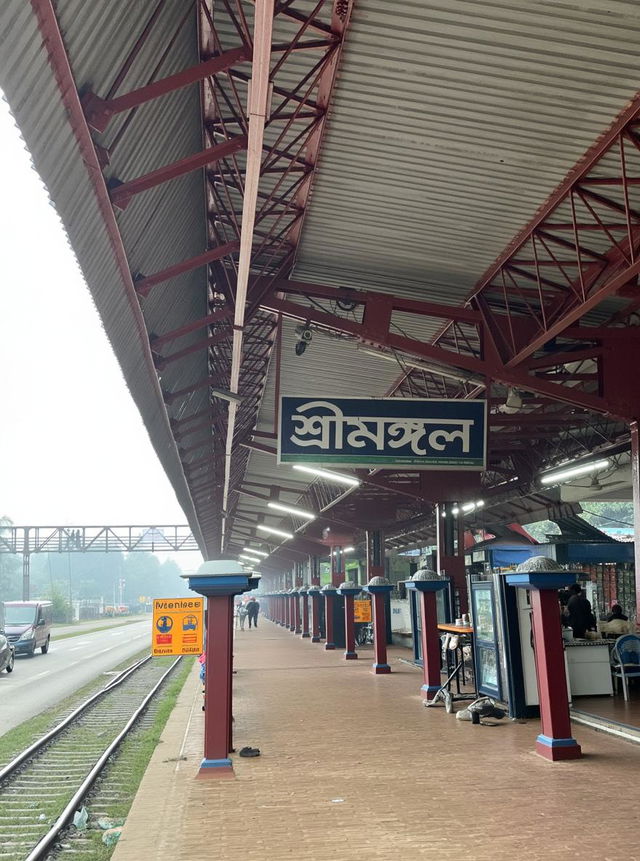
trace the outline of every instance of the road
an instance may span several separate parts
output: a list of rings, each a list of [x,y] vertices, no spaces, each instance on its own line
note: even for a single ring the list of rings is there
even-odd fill
[[[151,617],[145,621],[89,634],[82,634],[57,641],[53,632],[49,653],[43,656],[38,650],[34,658],[21,656],[16,658],[14,671],[10,674],[0,672],[0,736],[24,721],[49,708],[92,680],[151,645]]]

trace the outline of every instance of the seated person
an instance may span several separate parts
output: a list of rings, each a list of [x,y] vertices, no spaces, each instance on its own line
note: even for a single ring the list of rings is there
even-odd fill
[[[614,603],[611,607],[611,612],[608,614],[606,622],[601,623],[601,630],[602,634],[611,637],[616,637],[633,632],[633,625],[628,621],[628,617],[623,613],[620,604]]]
[[[627,623],[628,619],[628,616],[623,614],[622,608],[620,604],[615,603],[611,605],[611,611],[608,615],[606,621],[610,622],[614,620],[621,620]]]

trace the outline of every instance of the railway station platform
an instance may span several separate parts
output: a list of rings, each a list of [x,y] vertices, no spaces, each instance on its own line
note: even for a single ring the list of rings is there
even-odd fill
[[[202,696],[196,668],[183,689],[140,787],[112,861],[223,859],[229,861],[296,859],[300,861],[350,861],[354,859],[472,859],[476,861],[511,859],[640,859],[634,787],[640,765],[640,747],[576,725],[575,734],[585,754],[581,760],[551,763],[533,752],[539,723],[503,721],[492,727],[460,722],[439,707],[425,710],[419,695],[421,672],[397,659],[408,656],[407,650],[390,648],[391,675],[371,675],[372,652],[364,648],[358,661],[344,661],[340,651],[329,652],[261,618],[259,629],[236,632],[234,689],[235,745],[260,747],[261,757],[244,759],[234,754],[235,778],[196,779],[202,755]]]

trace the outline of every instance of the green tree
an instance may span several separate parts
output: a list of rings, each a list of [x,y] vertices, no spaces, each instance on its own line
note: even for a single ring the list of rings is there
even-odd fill
[[[44,594],[53,603],[53,621],[60,623],[69,623],[72,619],[72,609],[64,593],[60,590],[58,586],[54,585]]]

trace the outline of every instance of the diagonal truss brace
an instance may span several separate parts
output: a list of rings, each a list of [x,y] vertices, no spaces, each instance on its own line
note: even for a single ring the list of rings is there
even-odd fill
[[[395,334],[390,329],[390,315],[384,307],[380,308],[379,294],[358,293],[360,303],[365,307],[362,322],[322,311],[308,305],[304,305],[278,298],[272,293],[261,300],[261,309],[290,318],[314,324],[322,328],[350,335],[365,344],[382,349],[392,349],[412,356],[437,362],[449,367],[459,368],[521,389],[538,393],[554,400],[602,413],[613,413],[611,402],[599,396],[532,376],[523,371],[507,367],[495,353],[482,357],[461,353],[455,353],[442,347]],[[340,291],[335,289],[335,301],[341,298]],[[328,296],[330,288],[324,288],[324,295]],[[481,337],[483,332],[483,323],[479,327]]]

